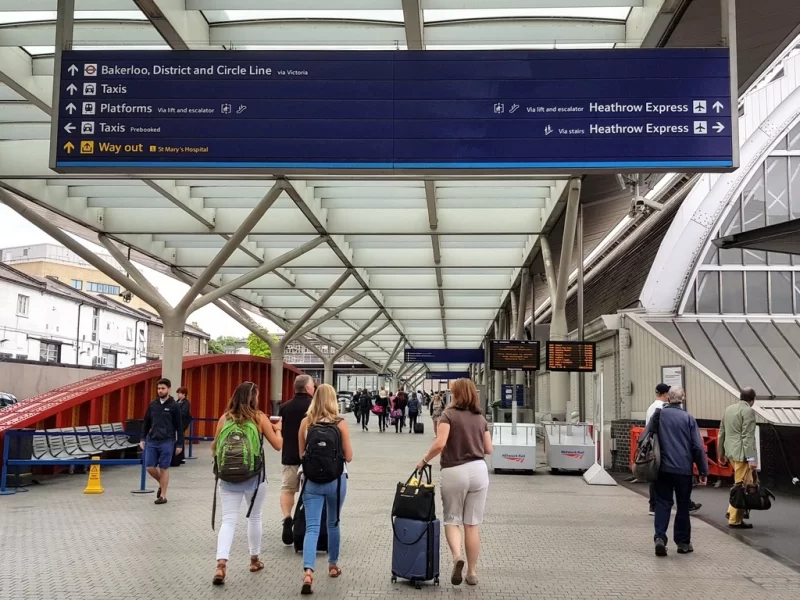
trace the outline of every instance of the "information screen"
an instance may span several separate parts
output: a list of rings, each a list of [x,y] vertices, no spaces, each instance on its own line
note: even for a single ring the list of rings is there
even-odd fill
[[[594,372],[596,369],[596,343],[590,342],[548,341],[546,347],[546,362],[548,371],[585,372]]]
[[[728,49],[657,49],[495,51],[63,51],[59,92],[57,150],[54,167],[59,171],[107,172],[145,170],[221,172],[261,170],[284,173],[344,171],[370,173],[488,170],[496,171],[641,169],[647,172],[680,170],[729,170],[734,166]]]
[[[492,340],[490,347],[490,369],[506,371],[512,370],[517,371],[531,371],[538,370],[540,366],[540,346],[538,342],[534,341],[526,341]]]

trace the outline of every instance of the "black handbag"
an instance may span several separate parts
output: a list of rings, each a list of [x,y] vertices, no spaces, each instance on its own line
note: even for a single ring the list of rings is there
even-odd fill
[[[763,486],[758,482],[757,477],[754,472],[752,482],[743,481],[734,484],[730,491],[729,503],[734,508],[748,511],[755,510],[767,510],[771,508],[771,504],[775,497],[773,493],[767,488]]]
[[[432,521],[436,519],[435,512],[435,487],[432,481],[432,470],[429,464],[419,472],[415,470],[405,483],[398,482],[392,509],[392,517],[423,521]],[[411,481],[419,474],[417,482]],[[423,482],[423,476],[426,476],[427,482]]]

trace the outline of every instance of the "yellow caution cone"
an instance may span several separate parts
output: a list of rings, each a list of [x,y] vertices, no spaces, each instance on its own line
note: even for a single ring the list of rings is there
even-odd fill
[[[95,464],[90,467],[87,485],[84,491],[84,494],[101,494],[105,491],[101,484],[100,466],[99,464]],[[93,456],[91,460],[100,460],[99,456]]]

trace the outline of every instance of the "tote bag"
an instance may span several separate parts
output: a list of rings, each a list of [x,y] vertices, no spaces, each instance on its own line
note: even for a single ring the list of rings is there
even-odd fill
[[[432,470],[429,464],[420,472],[414,471],[406,482],[398,482],[392,510],[392,517],[402,518],[421,521],[432,521],[436,519],[435,512],[435,486],[432,481]],[[423,482],[423,476],[426,476],[427,482]]]

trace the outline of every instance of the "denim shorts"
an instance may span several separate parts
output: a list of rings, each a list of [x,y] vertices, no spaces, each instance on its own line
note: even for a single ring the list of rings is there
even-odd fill
[[[166,469],[170,467],[172,457],[175,451],[176,442],[172,440],[156,441],[151,441],[147,440],[145,444],[144,457],[146,467],[158,467],[162,469]]]

